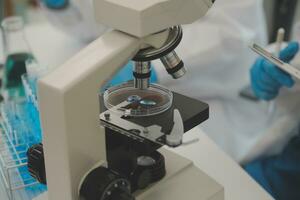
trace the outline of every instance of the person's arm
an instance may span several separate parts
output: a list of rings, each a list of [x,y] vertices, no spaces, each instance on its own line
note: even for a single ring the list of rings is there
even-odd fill
[[[245,166],[245,170],[265,189],[277,200],[300,200],[300,192],[299,188],[300,184],[300,134],[292,139],[282,153],[276,156],[265,158],[252,162]]]

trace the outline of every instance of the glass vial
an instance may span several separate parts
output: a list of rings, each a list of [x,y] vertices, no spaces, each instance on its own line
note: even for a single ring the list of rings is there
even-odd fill
[[[2,27],[4,35],[4,42],[5,64],[4,66],[3,77],[2,94],[5,100],[13,100],[21,98],[25,96],[25,94],[21,79],[22,75],[26,73],[26,61],[29,59],[33,59],[33,56],[31,52],[24,33],[24,20],[20,17],[7,17],[2,22]]]

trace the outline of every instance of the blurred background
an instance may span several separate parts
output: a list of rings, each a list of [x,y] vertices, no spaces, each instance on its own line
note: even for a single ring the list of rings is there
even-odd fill
[[[39,20],[39,16],[37,19],[36,17],[38,14],[38,8],[37,10],[38,5],[37,0],[0,0],[0,9],[1,7],[0,14],[0,20],[1,20],[5,17],[14,15],[18,15],[23,17],[27,22],[31,21],[37,21]]]
[[[284,27],[287,32],[285,40],[291,39],[293,32],[293,24],[295,29],[300,26],[296,23],[300,21],[300,3],[298,3],[298,0],[264,0],[265,13],[268,20],[269,41],[271,42],[275,41],[278,28]],[[0,0],[0,20],[7,16],[16,15],[22,16],[26,20],[24,21],[32,23],[39,22],[45,20],[37,8],[38,6],[38,0]]]

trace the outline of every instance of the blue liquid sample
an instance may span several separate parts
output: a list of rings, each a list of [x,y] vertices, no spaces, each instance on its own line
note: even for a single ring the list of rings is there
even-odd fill
[[[157,103],[155,101],[146,99],[144,99],[140,101],[140,104],[144,106],[149,106],[147,107],[155,106]]]
[[[4,124],[9,124],[12,130],[7,134],[11,137],[12,145],[16,148],[17,155],[11,150],[11,155],[12,153],[14,159],[18,160],[17,157],[21,159],[20,163],[17,160],[15,164],[22,164],[27,163],[27,150],[33,145],[42,142],[42,132],[40,123],[39,112],[37,108],[31,98],[26,101],[18,102],[12,101],[4,103],[1,108],[2,112],[6,116]],[[17,169],[25,185],[34,184],[33,186],[26,187],[26,191],[30,192],[31,196],[36,196],[42,193],[47,190],[47,187],[41,184],[35,184],[36,182],[31,176],[28,171],[27,166],[22,166]],[[26,84],[30,85],[31,96],[35,96],[36,92],[36,88],[37,78],[26,78]],[[32,97],[35,99],[37,97]]]
[[[141,99],[142,98],[137,95],[131,95],[133,96],[129,96],[127,99],[127,101],[131,103],[138,102],[141,100]]]
[[[26,73],[26,62],[28,59],[32,59],[33,57],[31,54],[27,53],[15,53],[17,54],[12,54],[8,56],[7,55],[6,62],[4,68],[4,72],[3,79],[4,89],[8,91],[8,95],[9,99],[14,99],[20,97],[24,97],[25,95],[24,88],[23,88],[21,76]]]

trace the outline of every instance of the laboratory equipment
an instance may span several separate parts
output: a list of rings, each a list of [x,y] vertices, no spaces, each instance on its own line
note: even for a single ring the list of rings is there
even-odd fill
[[[5,184],[5,189],[7,192],[7,197],[11,200],[30,200],[45,191],[46,187],[40,184],[34,179],[30,175],[28,171],[27,164],[28,159],[26,151],[34,144],[41,140],[41,138],[39,127],[36,125],[38,118],[31,115],[37,114],[33,105],[27,102],[18,103],[14,102],[10,102],[2,105],[1,107],[3,120],[1,124],[0,160],[1,181]]]
[[[284,41],[285,33],[285,29],[283,28],[279,28],[277,32],[277,36],[275,46],[275,56],[279,58],[280,58],[280,53],[282,49],[282,44]],[[273,121],[274,118],[276,113],[276,101],[274,100],[270,102],[269,101],[268,112],[270,121]]]
[[[60,10],[66,8],[68,6],[69,2],[69,0],[43,0],[42,2],[50,9],[56,10]]]
[[[282,44],[284,41],[285,34],[285,30],[284,28],[280,28],[280,30],[279,28],[277,32],[276,45],[275,56],[280,57],[280,52],[282,49]]]
[[[280,54],[285,35],[285,31],[283,28],[279,28],[277,32],[277,37],[275,45],[275,56],[280,57]],[[248,85],[241,90],[239,94],[240,96],[249,100],[255,101],[259,101],[260,100],[259,97],[258,98],[250,85]],[[274,114],[276,105],[275,101],[273,101],[269,103],[268,114],[271,121],[274,116]]]
[[[4,184],[8,199],[11,200],[30,200],[45,191],[46,187],[40,184],[33,178],[29,175],[27,164],[28,160],[27,155],[27,150],[34,144],[41,140],[41,133],[36,123],[38,123],[38,116],[32,116],[37,114],[33,105],[27,102],[19,102],[17,103],[12,101],[1,105],[1,114],[3,118],[1,122],[0,145],[0,164],[1,180]]]
[[[296,68],[289,64],[283,61],[276,57],[272,54],[264,49],[258,45],[254,43],[249,47],[255,52],[266,59],[273,64],[288,74],[298,79],[300,79],[300,71]]]
[[[4,34],[4,51],[6,59],[4,67],[3,80],[2,94],[6,100],[11,100],[21,98],[25,96],[24,89],[22,83],[21,76],[26,73],[26,67],[25,63],[27,59],[32,59],[33,57],[28,44],[25,37],[24,32],[24,23],[21,17],[10,17],[3,20],[2,25],[3,30]]]
[[[2,102],[1,108],[1,112],[0,149],[0,179],[4,184],[4,188],[7,193],[7,198],[10,200],[30,200],[47,190],[46,186],[42,185],[32,177],[30,175],[27,164],[30,157],[28,159],[27,152],[30,147],[42,141],[42,136],[39,118],[39,113],[37,104],[36,89],[36,84],[37,80],[44,68],[38,67],[34,60],[27,60],[31,62],[26,62],[27,74],[22,76],[22,81],[26,95],[26,99]]]
[[[94,3],[98,21],[115,29],[105,34],[60,67],[39,81],[39,105],[43,130],[43,148],[44,156],[39,156],[38,164],[43,157],[46,163],[45,168],[49,199],[54,200],[59,199],[70,200],[85,199],[89,200],[96,199],[162,199],[175,199],[224,200],[224,188],[199,169],[194,166],[192,162],[161,147],[165,145],[176,147],[182,144],[184,132],[189,130],[208,119],[208,105],[199,101],[168,90],[167,88],[149,83],[151,74],[150,61],[157,59],[161,59],[168,73],[174,78],[179,78],[185,74],[184,64],[174,50],[180,43],[182,36],[182,30],[179,24],[191,23],[205,15],[214,2],[209,0],[184,1],[168,0],[170,1],[134,0],[127,1],[121,0],[110,1],[98,0]],[[133,60],[135,64],[133,71],[135,81],[113,88],[108,88],[106,92],[97,98],[97,94],[102,86],[129,60]],[[43,168],[34,166],[33,176],[41,178]],[[101,125],[106,128],[100,128],[99,121]]]

